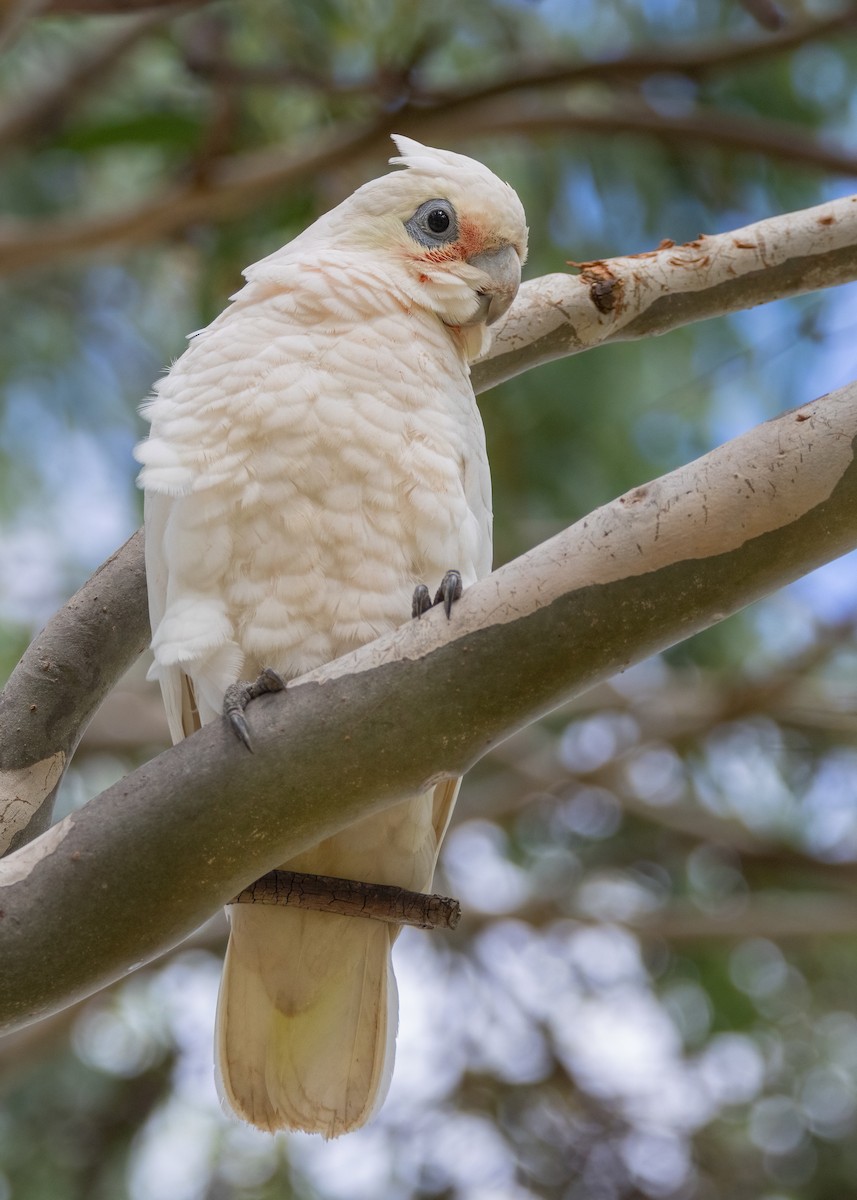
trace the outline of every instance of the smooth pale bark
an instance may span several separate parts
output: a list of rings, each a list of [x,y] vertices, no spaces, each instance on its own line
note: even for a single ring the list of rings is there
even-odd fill
[[[440,609],[256,702],[248,712],[257,753],[249,756],[222,723],[214,723],[146,765],[0,863],[0,1027],[10,1029],[58,1009],[99,988],[174,945],[247,884],[304,848],[443,776],[463,773],[497,741],[599,681],[707,626],[857,545],[857,384],[756,428],[677,472],[628,493],[469,589],[448,622]]]

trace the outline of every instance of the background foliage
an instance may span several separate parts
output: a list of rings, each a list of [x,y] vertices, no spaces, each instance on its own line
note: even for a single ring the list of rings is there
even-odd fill
[[[403,1023],[394,1089],[378,1121],[339,1143],[259,1135],[222,1117],[211,1083],[211,1029],[224,927],[218,919],[172,956],[78,1008],[0,1041],[0,1199],[418,1198],[594,1200],[844,1196],[857,1189],[857,969],[855,965],[857,824],[855,562],[849,558],[607,686],[500,747],[466,782],[438,888],[461,897],[468,915],[455,935],[404,933],[398,951]],[[143,430],[135,409],[159,372],[239,285],[240,272],[384,166],[391,129],[481,157],[518,187],[532,224],[530,276],[739,225],[851,191],[857,168],[854,80],[857,10],[840,4],[719,0],[434,0],[262,0],[114,5],[104,0],[0,6],[0,656],[8,669],[41,620],[140,522],[130,449]],[[854,376],[854,286],[568,359],[518,379],[482,399],[496,490],[497,562],[510,558],[622,491],[674,467],[774,413],[837,387]],[[159,703],[136,668],[94,721],[65,786],[64,805],[78,804],[166,743]]]

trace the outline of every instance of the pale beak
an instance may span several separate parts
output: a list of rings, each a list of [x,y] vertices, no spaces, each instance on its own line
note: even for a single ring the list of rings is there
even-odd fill
[[[514,247],[507,244],[493,250],[481,252],[468,260],[469,264],[489,275],[489,283],[478,291],[479,306],[474,316],[462,324],[467,326],[483,323],[492,326],[510,307],[517,293],[521,278],[521,262]]]

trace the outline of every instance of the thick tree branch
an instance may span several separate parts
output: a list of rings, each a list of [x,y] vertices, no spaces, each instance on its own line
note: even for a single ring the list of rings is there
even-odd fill
[[[326,836],[434,781],[464,772],[498,740],[607,677],[722,618],[857,545],[857,383],[776,419],[668,476],[628,493],[469,589],[448,621],[438,609],[250,706],[255,755],[248,755],[221,722],[215,722],[130,775],[0,864],[0,1027],[12,1028],[71,1003],[166,950],[257,877]]]

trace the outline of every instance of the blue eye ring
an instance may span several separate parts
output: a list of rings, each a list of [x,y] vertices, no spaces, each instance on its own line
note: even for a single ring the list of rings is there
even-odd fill
[[[411,238],[421,245],[433,248],[455,241],[458,236],[458,224],[456,212],[452,204],[446,198],[438,198],[424,202],[404,224]]]

